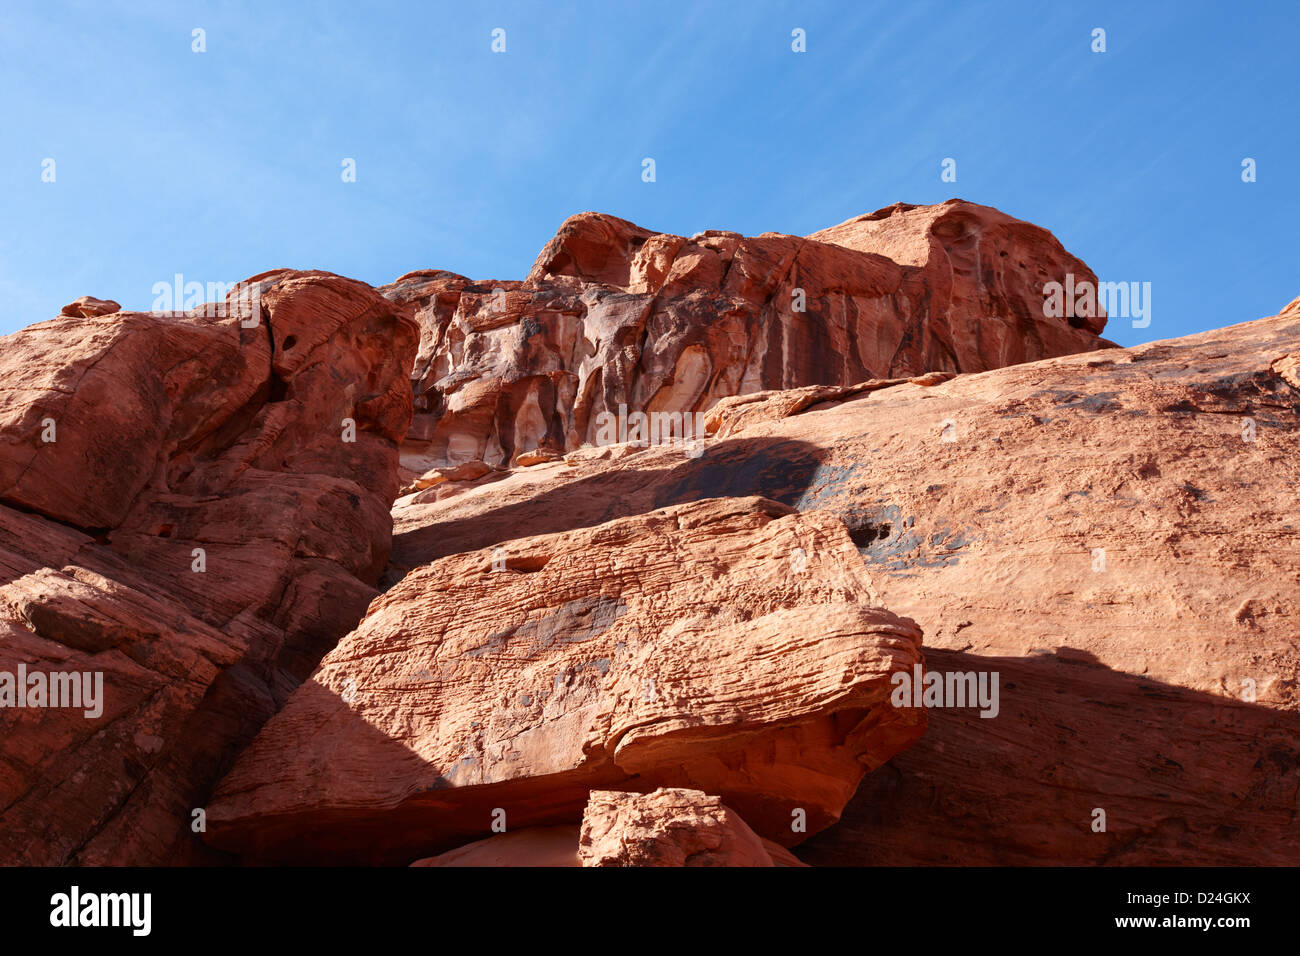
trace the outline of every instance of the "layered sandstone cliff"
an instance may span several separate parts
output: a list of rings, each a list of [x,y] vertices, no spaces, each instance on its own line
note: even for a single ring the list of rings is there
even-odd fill
[[[1049,318],[1044,316],[1044,284],[1072,276],[1094,282],[1095,275],[1045,230],[984,206],[953,200],[933,207],[897,204],[806,237],[768,233],[754,237],[713,230],[691,237],[657,234],[615,217],[586,213],[571,217],[541,252],[525,281],[477,282],[446,272],[411,272],[380,291],[415,310],[421,326],[420,351],[413,374],[416,414],[402,454],[411,475],[470,462],[507,466],[538,450],[560,454],[597,441],[601,415],[637,411],[688,414],[705,411],[724,396],[812,385],[840,385],[934,371],[973,372],[1110,345],[1099,337],[1106,318]]]

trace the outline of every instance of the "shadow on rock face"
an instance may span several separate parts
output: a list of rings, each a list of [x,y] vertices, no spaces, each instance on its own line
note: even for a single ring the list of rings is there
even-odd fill
[[[740,497],[758,495],[795,507],[812,484],[818,472],[823,450],[815,445],[795,440],[725,441],[709,450],[702,456],[672,470],[655,494],[654,508],[662,507],[716,497]]]
[[[587,527],[673,505],[711,498],[763,496],[797,508],[817,479],[824,451],[813,443],[783,439],[726,440],[707,448],[698,458],[683,457],[680,464],[662,468],[614,470],[558,484],[551,490],[472,516],[452,517],[395,534],[390,571],[383,584],[389,587],[409,569],[447,555],[492,547],[520,538]]]
[[[1300,716],[1223,695],[1204,693],[1112,670],[1082,651],[1063,647],[1022,657],[988,657],[926,647],[926,671],[999,673],[998,716],[983,718],[977,708],[931,708],[926,736],[865,779],[837,824],[795,849],[807,864],[848,866],[993,865],[1295,865],[1300,859],[1300,837],[1294,825],[1295,795],[1300,782]],[[1104,812],[1105,832],[1096,830],[1099,810]]]

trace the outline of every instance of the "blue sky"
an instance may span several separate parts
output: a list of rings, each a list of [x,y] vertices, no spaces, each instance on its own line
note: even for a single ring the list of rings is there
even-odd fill
[[[608,212],[657,230],[687,235],[708,228],[805,234],[899,200],[925,204],[960,195],[1047,227],[1104,279],[1152,282],[1152,323],[1144,330],[1113,319],[1105,334],[1126,346],[1274,314],[1298,294],[1300,6],[1294,2],[906,3],[585,2],[581,3],[60,3],[5,0],[0,38],[0,333],[51,317],[67,302],[85,293],[147,310],[158,281],[229,282],[276,267],[322,268],[380,285],[413,268],[445,268],[477,278],[521,278],[564,217],[584,209]],[[791,30],[806,30],[807,53],[791,52]],[[940,181],[940,163],[957,160],[957,183]],[[1244,157],[1257,160],[1257,182],[1241,182]],[[656,182],[642,182],[642,158],[656,159]],[[191,52],[194,28],[206,30],[206,53]],[[506,29],[506,53],[490,51],[496,27]],[[1096,27],[1106,29],[1106,53],[1090,50]],[[343,158],[356,160],[356,182],[342,182]],[[44,159],[55,159],[55,182],[41,182]]]

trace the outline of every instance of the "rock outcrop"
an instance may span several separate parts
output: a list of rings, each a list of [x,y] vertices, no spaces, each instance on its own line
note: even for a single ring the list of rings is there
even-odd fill
[[[952,200],[937,206],[894,205],[806,237],[767,233],[754,238],[714,230],[689,238],[655,233],[611,216],[585,213],[569,218],[540,254],[524,282],[477,282],[443,271],[409,273],[383,289],[384,294],[415,309],[421,325],[420,351],[413,375],[417,416],[402,452],[410,476],[471,461],[507,466],[540,450],[557,455],[597,441],[603,415],[637,411],[684,414],[706,411],[721,398],[764,390],[849,385],[873,378],[914,377],[930,371],[973,372],[1111,345],[1099,337],[1106,318],[1046,318],[1044,284],[1070,276],[1095,283],[1094,274],[1045,230],[975,203]]]
[[[1039,228],[957,200],[931,207],[897,205],[806,237],[706,232],[686,240],[589,213],[567,220],[523,282],[478,283],[444,272],[413,273],[380,290],[327,273],[278,271],[251,278],[222,303],[181,314],[140,314],[85,296],[54,319],[0,340],[0,864],[272,863],[577,866],[1267,864],[1300,863],[1300,569],[1295,498],[1300,471],[1300,298],[1273,318],[1124,350],[1102,340],[1103,317],[1048,318],[1043,285],[1093,275]],[[612,413],[698,424],[698,434],[603,428]]]
[[[718,432],[695,459],[670,446],[585,448],[560,462],[523,469],[441,500],[410,496],[396,504],[394,562],[405,568],[460,551],[515,550],[515,539],[591,526],[702,498],[759,495],[844,523],[860,557],[876,603],[917,621],[924,630],[926,666],[938,674],[999,675],[997,707],[935,707],[925,737],[867,777],[839,823],[794,850],[806,862],[836,864],[1295,864],[1300,858],[1294,797],[1300,784],[1300,654],[1297,650],[1300,580],[1295,497],[1300,471],[1300,299],[1279,316],[1174,340],[1037,362],[985,373],[820,393],[820,403],[782,393],[720,403],[709,420]]]
[[[89,318],[112,314],[119,312],[121,308],[118,302],[110,300],[103,300],[89,296],[83,296],[62,307],[61,315],[65,316]]]
[[[647,794],[593,790],[581,826],[579,856],[584,867],[680,867],[684,866],[717,867],[723,866],[770,867],[775,865],[761,838],[718,798],[692,789],[662,788]]]
[[[36,325],[0,340],[0,709],[0,863],[172,863],[212,857],[199,841],[204,802],[231,759],[366,608],[387,560],[391,539],[390,505],[398,490],[398,443],[409,426],[412,408],[408,377],[418,334],[410,315],[363,284],[328,274],[279,271],[250,279],[226,300],[182,315],[89,310]],[[5,676],[22,674],[81,692],[78,707],[5,700]]]
[[[842,523],[758,498],[713,500],[664,509],[579,531],[516,540],[503,552],[472,551],[425,564],[384,594],[242,755],[209,808],[209,842],[252,859],[309,862],[409,862],[414,856],[491,834],[494,822],[516,827],[578,822],[591,790],[683,786],[718,795],[762,836],[790,845],[834,822],[864,774],[916,740],[925,728],[923,711],[890,707],[890,677],[919,665],[920,630],[876,605],[857,552]]]

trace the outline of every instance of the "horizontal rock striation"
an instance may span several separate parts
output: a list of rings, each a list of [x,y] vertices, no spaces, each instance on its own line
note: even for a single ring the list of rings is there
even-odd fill
[[[416,851],[441,849],[491,834],[494,822],[519,827],[579,822],[591,790],[685,786],[718,795],[762,836],[790,845],[833,823],[863,775],[921,736],[925,714],[889,706],[890,675],[919,664],[920,630],[874,605],[860,559],[844,527],[833,518],[798,514],[769,500],[711,500],[652,512],[581,531],[519,540],[504,554],[471,551],[430,563],[409,574],[381,598],[241,756],[210,807],[208,841],[249,858],[301,862],[408,862]]]

